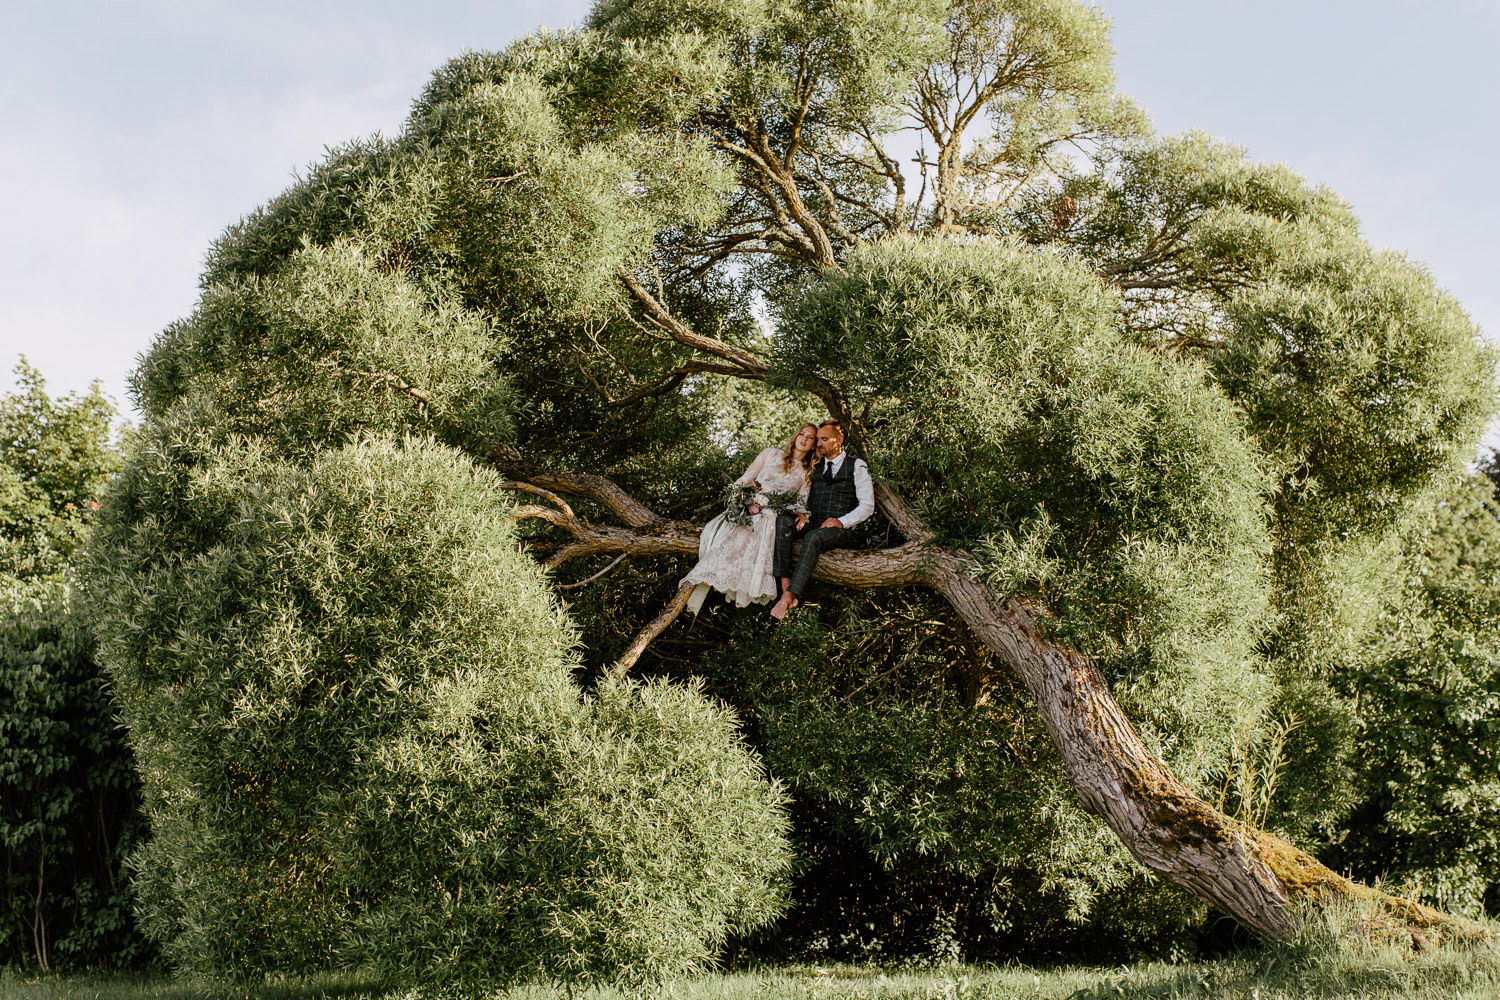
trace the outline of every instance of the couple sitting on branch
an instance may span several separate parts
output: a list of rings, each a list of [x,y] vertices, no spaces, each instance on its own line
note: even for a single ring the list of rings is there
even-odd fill
[[[824,551],[854,544],[854,527],[872,515],[875,506],[872,482],[865,461],[848,456],[843,449],[844,433],[838,421],[828,420],[818,426],[803,424],[784,450],[773,447],[763,450],[743,475],[728,487],[725,512],[709,522],[700,537],[699,561],[681,583],[693,588],[687,606],[696,613],[710,588],[718,590],[740,607],[776,599],[770,613],[778,620],[799,603]],[[801,556],[793,560],[793,540],[803,537]]]

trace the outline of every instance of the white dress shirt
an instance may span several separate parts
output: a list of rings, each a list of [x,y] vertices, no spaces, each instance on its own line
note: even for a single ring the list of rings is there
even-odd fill
[[[875,510],[873,487],[867,464],[861,459],[855,459],[853,474],[858,505],[851,511],[837,518],[845,528],[851,528],[869,518]],[[825,463],[830,467],[830,475],[838,475],[847,453],[841,451],[839,455],[831,459],[825,459]]]

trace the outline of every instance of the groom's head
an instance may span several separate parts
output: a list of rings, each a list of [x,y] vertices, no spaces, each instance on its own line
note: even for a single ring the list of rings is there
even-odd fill
[[[820,457],[829,459],[837,457],[841,453],[844,435],[841,425],[837,420],[828,420],[819,425],[817,432],[817,440]]]

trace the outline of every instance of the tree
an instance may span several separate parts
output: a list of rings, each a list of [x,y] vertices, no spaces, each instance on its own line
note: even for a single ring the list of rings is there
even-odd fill
[[[710,959],[728,933],[755,928],[779,909],[777,876],[787,863],[779,792],[735,737],[726,712],[689,688],[622,682],[581,697],[572,677],[576,641],[536,569],[517,549],[509,507],[494,477],[440,444],[376,434],[317,451],[302,463],[223,429],[218,410],[183,408],[144,431],[134,457],[105,500],[86,566],[88,594],[122,717],[141,768],[152,839],[133,857],[142,924],[177,967],[230,978],[363,965],[398,981],[503,985],[532,978],[642,981],[682,974]]]
[[[1371,640],[1373,665],[1339,671],[1339,679],[1359,701],[1362,796],[1349,826],[1363,834],[1342,844],[1342,860],[1365,873],[1413,882],[1447,906],[1475,914],[1492,908],[1500,885],[1500,816],[1494,763],[1500,726],[1500,597],[1500,505],[1492,498],[1493,482],[1476,473],[1442,499],[1429,516],[1413,525],[1403,545],[1410,577],[1404,590],[1383,613]]]
[[[225,234],[211,253],[199,310],[163,335],[135,377],[140,405],[155,420],[207,398],[230,428],[288,454],[312,454],[369,425],[430,434],[502,473],[531,501],[515,513],[542,526],[529,548],[555,572],[592,558],[681,559],[697,552],[685,497],[718,468],[701,439],[749,396],[822,405],[872,464],[891,544],[827,559],[820,578],[841,588],[925,588],[951,610],[977,648],[963,666],[968,710],[1026,692],[1076,794],[1143,866],[1269,937],[1287,933],[1296,905],[1357,895],[1414,924],[1467,933],[1435,911],[1356,886],[1281,839],[1204,801],[1226,764],[1233,727],[1328,690],[1322,661],[1369,627],[1358,568],[1462,466],[1494,404],[1494,361],[1465,315],[1418,264],[1370,249],[1338,197],[1196,134],[1160,140],[1113,84],[1106,19],[1098,11],[1060,0],[914,0],[904,3],[603,0],[581,30],[530,36],[501,53],[467,53],[436,72],[398,139],[349,145]],[[681,607],[680,593],[621,655],[612,672],[626,673]],[[919,144],[911,177],[897,150],[910,134]]]
[[[108,478],[119,468],[120,452],[111,427],[116,411],[95,385],[88,394],[52,398],[40,373],[22,360],[16,369],[19,387],[0,400],[0,707],[0,936],[0,953],[7,964],[52,968],[134,964],[150,953],[132,924],[123,857],[144,832],[138,811],[139,787],[106,691],[88,624],[77,609],[65,574],[93,516]]]
[[[107,480],[119,467],[120,453],[110,431],[116,411],[96,385],[87,395],[54,400],[47,394],[43,377],[22,358],[15,370],[20,388],[0,401],[0,545],[0,571],[18,582],[59,575],[75,550]]]

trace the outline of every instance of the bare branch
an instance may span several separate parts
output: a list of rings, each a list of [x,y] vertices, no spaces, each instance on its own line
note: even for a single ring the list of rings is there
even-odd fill
[[[629,557],[629,553],[621,553],[602,569],[583,580],[572,583],[554,585],[554,589],[561,590],[576,589],[584,586],[601,578]]]
[[[619,278],[649,320],[674,340],[686,346],[733,363],[749,377],[764,377],[769,366],[761,359],[750,352],[714,338],[697,333],[678,321],[629,271],[622,267],[616,272]]]
[[[677,618],[685,607],[694,588],[691,584],[680,588],[670,603],[640,632],[620,658],[609,670],[609,676],[616,678],[623,677],[639,658],[649,644]]]
[[[616,398],[606,397],[606,405],[612,408],[621,408],[633,405],[645,399],[660,396],[676,388],[691,374],[703,373],[720,374],[736,377],[747,378],[757,377],[747,373],[743,367],[719,364],[703,361],[691,361],[676,369],[654,382],[642,386],[624,397]]]
[[[528,482],[508,481],[500,483],[500,488],[504,489],[525,491],[541,496],[557,506],[566,516],[576,518],[576,514],[566,502],[558,495]]]

